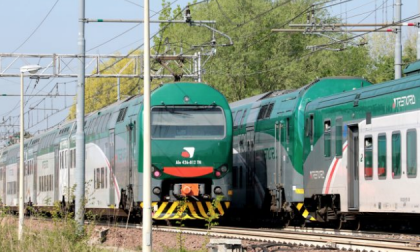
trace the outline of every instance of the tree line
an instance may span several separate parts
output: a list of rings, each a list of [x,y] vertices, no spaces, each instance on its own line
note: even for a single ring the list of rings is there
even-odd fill
[[[189,8],[192,20],[216,20],[214,28],[230,37],[234,44],[230,46],[220,46],[228,42],[226,37],[203,27],[180,24],[161,24],[159,34],[153,38],[152,54],[192,54],[199,51],[205,53],[212,51],[214,55],[208,60],[203,68],[202,80],[222,92],[230,102],[272,90],[296,89],[311,82],[317,78],[333,76],[357,76],[364,77],[374,83],[380,83],[394,78],[394,48],[395,34],[372,33],[351,40],[352,34],[331,33],[327,35],[339,40],[349,39],[352,43],[332,43],[331,39],[323,36],[305,35],[301,33],[272,33],[271,28],[287,28],[288,23],[307,23],[307,13],[316,0],[211,0],[197,4],[194,0]],[[86,79],[86,113],[99,109],[117,100],[117,80],[110,78]],[[143,81],[138,79],[120,78],[121,97],[143,93]],[[412,31],[404,42],[403,65],[416,60],[416,33]],[[163,10],[158,18],[164,20],[175,19],[183,19],[184,11],[180,6],[171,9],[170,0],[162,0]],[[329,12],[321,5],[317,5],[315,14],[316,20],[326,23],[338,23],[343,21]],[[118,62],[105,62],[99,67],[105,72],[119,72],[127,61]],[[307,46],[328,45],[322,50],[308,50]],[[152,88],[163,82],[168,82],[173,80],[152,80]],[[70,110],[68,119],[75,119],[75,104]],[[134,69],[126,68],[122,73],[131,73]],[[170,68],[177,69],[176,63],[170,63]],[[152,62],[152,68],[157,66],[159,62]],[[141,51],[137,50],[131,53],[141,54]],[[180,81],[192,81],[184,78]]]

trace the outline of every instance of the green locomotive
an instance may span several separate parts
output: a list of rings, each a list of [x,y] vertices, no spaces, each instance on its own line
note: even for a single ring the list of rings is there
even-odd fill
[[[152,175],[152,191],[153,219],[200,219],[207,218],[209,212],[224,214],[231,202],[232,138],[232,120],[229,105],[222,94],[210,86],[200,83],[168,83],[160,86],[151,93],[151,131]],[[131,97],[89,114],[85,118],[86,168],[87,209],[97,211],[105,215],[126,215],[130,210],[132,215],[141,214],[143,166],[143,125],[142,121],[143,95]],[[25,204],[46,209],[59,201],[64,206],[72,206],[74,198],[76,152],[75,147],[75,121],[71,121],[25,140],[24,197]],[[19,167],[18,144],[1,149],[0,166],[0,191],[2,203],[12,208],[17,208]],[[218,196],[222,200],[213,208],[212,203]],[[180,207],[181,202],[188,203]]]

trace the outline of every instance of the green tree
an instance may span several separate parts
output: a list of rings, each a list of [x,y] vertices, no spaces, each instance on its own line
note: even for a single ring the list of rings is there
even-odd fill
[[[234,45],[222,47],[217,46],[228,42],[225,37],[215,34],[217,54],[205,65],[204,81],[218,89],[231,101],[242,99],[260,93],[278,89],[292,89],[300,87],[312,81],[317,77],[324,77],[334,75],[349,75],[366,76],[368,72],[366,66],[370,61],[367,48],[362,47],[348,46],[346,50],[337,52],[329,51],[310,52],[305,48],[310,45],[325,44],[331,43],[329,39],[324,37],[305,36],[301,34],[279,33],[272,33],[271,28],[283,28],[291,19],[295,23],[306,23],[306,12],[315,1],[311,0],[281,1],[252,0],[216,0],[194,5],[190,8],[193,20],[213,20],[217,22],[216,28],[232,38]],[[210,31],[202,27],[186,26],[182,24],[169,26],[154,39],[155,49],[161,53],[164,51],[162,41],[168,40],[174,43],[182,43],[184,51],[196,50],[197,45],[202,45],[202,50],[209,50],[208,46],[213,37]],[[161,19],[183,18],[177,13],[181,10],[179,6],[172,11],[167,10],[161,14]],[[331,18],[326,10],[317,12],[317,17],[327,22],[337,22],[337,18]],[[168,2],[164,1],[163,6],[168,6]],[[185,49],[186,45],[191,48]],[[334,35],[338,37],[343,35]]]

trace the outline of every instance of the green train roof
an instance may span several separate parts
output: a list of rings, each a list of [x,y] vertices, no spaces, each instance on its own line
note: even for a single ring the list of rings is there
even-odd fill
[[[359,89],[342,94],[337,94],[320,98],[308,104],[307,110],[315,110],[319,108],[323,108],[337,105],[349,102],[353,102],[357,98],[360,100],[383,95],[391,93],[410,89],[420,87],[420,74],[415,74],[400,79],[388,81],[380,84],[377,84]]]
[[[407,75],[418,74],[420,73],[420,60],[413,62],[408,65],[404,68],[403,73]]]

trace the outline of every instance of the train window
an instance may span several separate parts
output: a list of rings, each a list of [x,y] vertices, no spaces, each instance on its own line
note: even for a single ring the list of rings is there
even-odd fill
[[[310,114],[309,121],[309,126],[308,124],[309,129],[308,134],[309,134],[311,143],[313,143],[314,137],[314,114]]]
[[[105,188],[108,188],[108,184],[107,181],[108,183],[107,174],[107,167],[104,167],[105,176],[104,177],[104,182]]]
[[[237,127],[240,121],[242,114],[242,110],[240,110],[236,113],[234,121],[234,127]]]
[[[342,122],[342,118],[336,118],[335,136],[335,152],[337,157],[342,156]]]
[[[330,157],[331,155],[331,122],[330,120],[326,120],[325,122],[324,120],[324,156],[326,157]]]
[[[258,115],[257,120],[261,120],[264,119],[266,111],[267,111],[268,105],[263,105],[265,106],[262,106],[260,110]]]
[[[101,188],[105,188],[105,176],[104,167],[101,167]]]
[[[392,135],[392,147],[391,145],[392,151],[392,174],[393,178],[400,178],[401,176],[401,136],[400,132],[394,132]]]
[[[240,120],[240,125],[243,125],[244,119],[246,115],[247,109],[245,109],[243,114],[242,117],[241,122]]]
[[[364,146],[364,174],[365,178],[372,178],[373,174],[373,167],[372,169],[373,161],[373,154],[372,156],[373,150],[372,137],[368,136],[370,137],[365,137]]]
[[[417,136],[416,131],[417,130],[413,129],[407,131],[407,176],[410,178],[416,177],[417,173]]]
[[[128,107],[124,107],[126,108],[123,108],[119,110],[119,114],[117,120],[117,122],[120,122],[124,120],[126,113]]]
[[[270,103],[272,104],[269,104],[267,111],[265,115],[265,118],[269,118],[273,109],[274,103]]]
[[[220,107],[208,106],[167,106],[163,107],[153,107],[151,113],[151,122],[152,126],[151,131],[152,138],[157,139],[223,139],[225,136],[226,120],[223,111]]]
[[[378,177],[381,178],[386,178],[386,170],[387,172],[386,165],[386,135],[379,135],[378,138]]]

